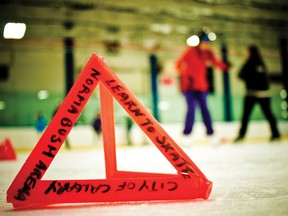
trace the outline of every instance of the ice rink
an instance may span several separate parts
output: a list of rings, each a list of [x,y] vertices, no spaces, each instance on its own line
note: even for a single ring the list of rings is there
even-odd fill
[[[1,216],[18,215],[24,216],[49,215],[67,215],[72,216],[101,215],[106,216],[115,215],[119,216],[162,215],[197,215],[201,216],[206,215],[228,216],[243,215],[248,216],[255,215],[288,215],[288,145],[287,138],[271,143],[266,139],[257,140],[250,138],[241,143],[233,144],[228,140],[217,143],[210,143],[206,140],[201,142],[189,140],[189,138],[185,138],[185,142],[179,144],[213,184],[212,192],[208,200],[198,200],[149,202],[89,204],[56,206],[43,209],[23,210],[14,210],[11,204],[6,202],[6,192],[12,181],[29,154],[29,150],[17,152],[17,161],[0,161],[0,184]],[[62,147],[43,178],[48,179],[83,179],[104,178],[105,174],[103,149],[100,145],[68,150]],[[165,160],[163,156],[153,144],[148,143],[135,146],[126,146],[122,145],[117,147],[117,158],[118,170],[140,171],[168,173],[175,173],[174,168]],[[181,142],[180,137],[177,143]]]
[[[288,0],[216,0],[162,0],[126,0],[122,1],[108,0],[2,0],[0,6],[0,216],[192,216],[288,216]],[[4,160],[9,149],[16,158]],[[240,135],[246,138],[236,143],[235,139]]]

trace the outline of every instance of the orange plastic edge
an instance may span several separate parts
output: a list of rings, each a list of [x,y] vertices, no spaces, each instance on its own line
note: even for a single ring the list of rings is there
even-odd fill
[[[125,85],[105,63],[102,58],[93,53],[92,55],[52,120],[11,184],[7,192],[7,202],[12,203],[15,208],[64,203],[105,202],[142,201],[161,200],[183,200],[199,198],[208,199],[212,189],[212,182],[208,180],[198,167],[174,141],[154,118],[128,89]],[[103,140],[105,154],[106,174],[106,179],[84,180],[41,180],[74,125],[94,90],[100,81],[100,94]],[[144,173],[118,171],[116,161],[115,138],[113,108],[113,98],[115,98],[177,171],[178,174],[166,174]]]

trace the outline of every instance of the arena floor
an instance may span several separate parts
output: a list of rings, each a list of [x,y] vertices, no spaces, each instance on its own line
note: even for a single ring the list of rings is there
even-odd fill
[[[150,215],[194,215],[205,216],[258,215],[288,215],[288,159],[287,155],[288,149],[288,141],[284,139],[271,143],[263,139],[258,141],[248,139],[244,142],[236,144],[225,140],[217,144],[205,142],[199,144],[191,143],[187,142],[181,146],[184,150],[213,184],[212,192],[208,200],[195,200],[162,202],[105,203],[99,204],[95,203],[74,205],[56,206],[40,209],[15,210],[10,203],[6,203],[6,192],[12,181],[28,156],[30,151],[23,151],[17,152],[17,159],[10,161],[0,161],[0,216],[12,216],[61,215],[77,216],[98,215],[108,216],[113,215],[121,216]],[[94,147],[67,150],[63,148],[56,156],[43,178],[48,179],[89,179],[105,177],[104,155],[102,146],[92,146]],[[149,143],[144,145],[130,146],[117,146],[117,160],[118,170],[141,171],[167,173],[175,173],[174,169],[164,158],[153,144]]]

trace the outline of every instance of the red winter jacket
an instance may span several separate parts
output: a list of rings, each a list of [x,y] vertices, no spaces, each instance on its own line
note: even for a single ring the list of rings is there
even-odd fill
[[[207,66],[211,65],[216,67],[222,70],[227,70],[228,66],[223,62],[217,59],[210,49],[201,50],[198,45],[197,47],[188,47],[176,62],[176,67],[180,75],[180,88],[182,92],[190,90],[199,91],[208,91],[208,84],[207,80],[206,75]]]

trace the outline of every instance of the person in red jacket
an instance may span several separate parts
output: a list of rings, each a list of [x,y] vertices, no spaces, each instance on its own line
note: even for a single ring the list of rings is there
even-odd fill
[[[212,121],[207,104],[208,84],[206,72],[208,66],[213,66],[218,68],[224,71],[228,69],[228,65],[221,61],[217,59],[215,55],[211,50],[208,45],[209,40],[206,33],[202,32],[199,38],[200,40],[199,45],[192,47],[188,47],[181,56],[177,59],[176,63],[176,67],[178,71],[180,78],[180,89],[185,97],[187,106],[187,110],[184,129],[182,134],[187,135],[191,133],[193,128],[195,117],[195,111],[197,106],[199,106],[201,110],[203,120],[206,127],[206,131],[207,135],[211,135],[214,133],[212,125]]]

